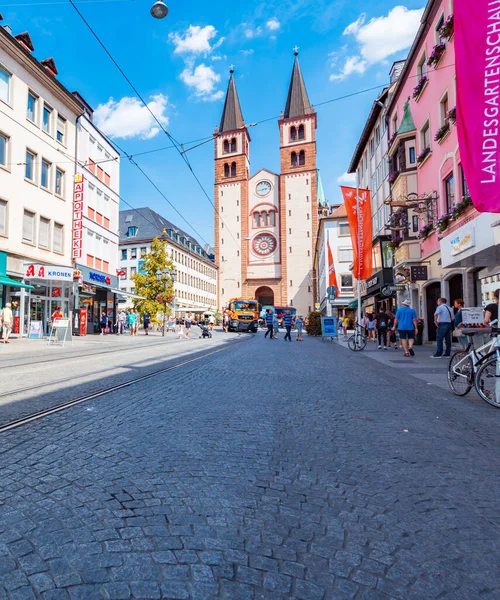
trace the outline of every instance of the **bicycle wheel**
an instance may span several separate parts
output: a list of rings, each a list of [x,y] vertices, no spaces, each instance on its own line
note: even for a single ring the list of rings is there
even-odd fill
[[[497,392],[496,387],[497,378],[496,376],[497,358],[495,357],[484,363],[477,372],[474,381],[477,392],[481,398],[492,406],[500,408],[500,396]]]
[[[473,388],[473,377],[474,369],[472,360],[468,353],[463,351],[458,351],[453,354],[449,362],[447,376],[449,386],[454,394],[460,396],[464,396]]]
[[[348,347],[353,351],[358,351],[363,350],[366,345],[366,338],[364,338],[361,334],[357,333],[351,335],[348,340]]]

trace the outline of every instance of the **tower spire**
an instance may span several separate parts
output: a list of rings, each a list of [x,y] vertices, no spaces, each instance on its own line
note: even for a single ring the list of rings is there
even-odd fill
[[[295,58],[284,114],[284,119],[302,116],[314,112],[310,105],[309,99],[301,71],[298,56],[299,47],[294,47],[294,54]]]
[[[234,65],[231,65],[230,70],[230,77],[228,86],[223,110],[219,130],[219,132],[233,131],[244,127],[244,121],[234,79]]]

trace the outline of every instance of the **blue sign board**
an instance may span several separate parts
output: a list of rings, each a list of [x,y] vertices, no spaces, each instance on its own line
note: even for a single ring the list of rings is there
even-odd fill
[[[328,337],[330,338],[337,337],[337,319],[334,317],[322,317],[321,320],[322,333],[322,337]]]

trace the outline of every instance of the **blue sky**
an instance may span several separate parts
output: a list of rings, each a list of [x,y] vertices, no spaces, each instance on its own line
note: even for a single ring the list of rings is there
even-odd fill
[[[293,46],[300,46],[300,62],[312,105],[379,85],[376,90],[318,107],[318,163],[328,201],[339,201],[339,178],[345,173],[374,97],[387,81],[392,61],[404,58],[418,28],[424,0],[407,0],[403,3],[384,1],[369,4],[356,0],[279,0],[265,3],[236,1],[166,0],[170,10],[168,17],[158,21],[149,16],[150,0],[79,1],[79,9],[171,134],[181,143],[210,136],[219,121],[230,63],[236,66],[235,78],[246,123],[251,123],[279,115],[284,107],[293,61]],[[57,0],[7,0],[2,3],[3,24],[11,25],[15,34],[26,30],[30,33],[38,60],[54,56],[61,82],[72,90],[78,90],[95,110],[97,123],[131,155],[171,145],[168,139],[154,122],[68,2]],[[140,165],[207,243],[213,241],[213,209],[176,151],[171,149],[135,157]],[[128,160],[122,159],[121,196],[134,207],[149,206],[183,228],[190,229]],[[279,172],[279,133],[276,119],[250,128],[252,174],[264,167]],[[213,146],[211,142],[189,152],[189,159],[209,195],[213,196]]]

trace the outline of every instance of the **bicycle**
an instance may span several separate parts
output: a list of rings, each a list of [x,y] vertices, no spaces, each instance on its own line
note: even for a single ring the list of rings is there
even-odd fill
[[[476,332],[469,332],[464,328],[463,334],[470,337],[469,342],[465,350],[459,350],[452,355],[449,362],[447,376],[449,385],[453,393],[458,396],[465,396],[472,388],[475,384],[476,375],[480,367],[496,353],[494,349],[496,341],[493,338],[485,344],[476,349],[474,345],[472,337]]]
[[[355,325],[356,330],[355,333],[350,336],[348,340],[348,346],[350,350],[355,351],[360,351],[364,349],[367,343],[367,338],[365,334],[364,335],[365,328],[361,327],[357,322]]]
[[[500,329],[494,328],[491,335],[495,337],[494,344],[495,349],[492,357],[481,365],[476,374],[474,381],[475,387],[478,394],[482,399],[492,406],[500,409]]]

